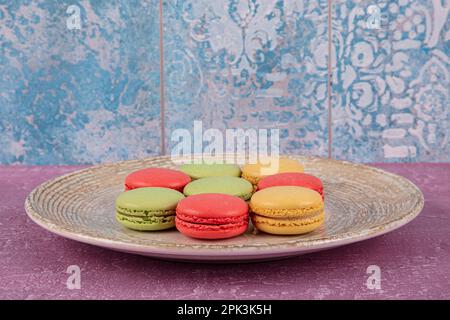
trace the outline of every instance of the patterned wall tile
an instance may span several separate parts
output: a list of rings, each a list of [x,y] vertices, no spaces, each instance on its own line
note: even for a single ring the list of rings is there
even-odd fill
[[[28,163],[32,164],[101,162],[140,157],[159,152],[160,139],[159,96],[159,14],[158,0],[137,1],[86,0],[82,1],[30,0],[0,1],[0,163]],[[78,9],[80,14],[80,30],[78,30]],[[76,6],[68,9],[71,4]]]
[[[333,29],[333,113],[333,156],[342,159],[348,159],[356,161],[417,161],[446,162],[450,160],[450,40],[449,1],[433,0],[401,0],[397,1],[375,0],[338,0],[334,2],[332,17]]]
[[[33,164],[106,162],[160,153],[159,40],[159,1],[89,0],[76,1],[36,0],[0,1],[0,163],[26,163]],[[281,128],[282,152],[327,156],[327,45],[327,1],[245,0],[210,1],[202,0],[164,0],[164,20],[167,144],[174,129],[191,128],[194,120],[202,120],[205,128]],[[358,161],[450,161],[450,126],[449,69],[450,59],[449,2],[438,0],[334,0],[332,13],[333,35],[333,151],[333,157]],[[67,24],[76,23],[66,11],[71,4],[80,9],[81,30],[69,30]],[[374,4],[380,10],[380,27],[371,30],[366,23],[377,11],[367,12]]]
[[[202,120],[204,128],[231,128],[279,128],[282,152],[327,156],[327,127],[327,102],[327,0],[286,1],[244,0],[211,1],[203,0],[164,0],[164,33],[167,139],[170,143],[171,134],[175,129],[184,128],[192,130],[194,120]]]

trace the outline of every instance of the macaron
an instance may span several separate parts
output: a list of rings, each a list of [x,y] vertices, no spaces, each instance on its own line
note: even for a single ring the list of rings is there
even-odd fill
[[[250,164],[246,164],[242,169],[242,177],[250,182],[256,187],[260,179],[267,176],[279,173],[288,172],[296,172],[303,173],[304,169],[303,165],[297,161],[292,159],[282,158],[274,158],[267,161]]]
[[[230,177],[210,177],[198,179],[193,181],[186,185],[183,192],[186,196],[190,196],[199,194],[210,193],[217,193],[230,195],[238,197],[244,200],[248,200],[251,196],[253,191],[252,185],[246,180],[241,178],[235,177]]]
[[[179,201],[185,198],[183,194],[173,189],[153,187],[135,189],[121,193],[116,200],[115,204],[116,212],[116,220],[127,228],[140,231],[153,231],[171,228],[175,226],[175,221],[176,207]]]
[[[323,186],[322,181],[318,178],[312,175],[307,174],[303,173],[295,173],[289,172],[287,173],[280,173],[262,178],[258,184],[258,190],[262,190],[268,188],[276,186],[294,186],[305,187],[313,190],[319,193],[324,200]]]
[[[128,175],[125,180],[125,189],[130,190],[147,187],[160,187],[173,189],[182,192],[185,185],[191,182],[191,178],[186,174],[180,171],[164,168],[148,168],[136,171]]]
[[[292,235],[308,233],[316,229],[323,224],[325,216],[324,211],[324,203],[320,194],[317,192],[308,188],[293,186],[279,186],[272,187],[258,191],[253,195],[250,201],[251,217],[253,225],[258,229],[264,232],[277,235]]]
[[[192,180],[208,177],[218,177],[225,176],[240,177],[241,173],[240,167],[238,165],[230,164],[185,164],[178,167],[181,171],[190,176]]]
[[[237,236],[245,232],[248,227],[248,204],[240,198],[224,194],[211,194],[201,194],[188,197],[180,201],[176,209],[176,228],[185,235],[190,237],[202,239],[223,239]]]

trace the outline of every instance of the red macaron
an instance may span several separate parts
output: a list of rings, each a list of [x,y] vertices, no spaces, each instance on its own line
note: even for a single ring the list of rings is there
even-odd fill
[[[128,175],[125,180],[125,188],[127,191],[129,190],[146,187],[160,187],[173,189],[182,192],[185,185],[191,182],[191,178],[186,174],[180,171],[164,168],[147,168],[140,170],[136,171]]]
[[[240,235],[246,231],[248,227],[248,206],[245,201],[237,197],[231,195],[210,193],[211,194],[200,194],[187,197],[179,202],[176,209],[176,228],[185,235],[193,238],[204,239],[222,239],[229,238]]]
[[[258,190],[264,189],[277,186],[296,186],[308,188],[317,191],[322,197],[324,200],[323,185],[320,179],[312,175],[307,174],[303,173],[295,173],[281,173],[268,176],[260,180],[258,184]]]

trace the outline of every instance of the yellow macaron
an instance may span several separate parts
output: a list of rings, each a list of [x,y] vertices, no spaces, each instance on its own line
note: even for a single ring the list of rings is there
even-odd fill
[[[293,186],[277,186],[264,189],[255,193],[250,200],[251,216],[253,225],[258,229],[267,233],[281,235],[287,235],[302,234],[310,232],[314,230],[323,224],[325,218],[324,205],[321,195],[317,192],[308,188]]]
[[[304,172],[304,166],[296,160],[285,158],[271,158],[261,162],[250,164],[246,164],[242,169],[242,177],[250,182],[255,186],[256,186],[261,178],[267,176],[279,173],[292,172],[297,172],[301,173]]]

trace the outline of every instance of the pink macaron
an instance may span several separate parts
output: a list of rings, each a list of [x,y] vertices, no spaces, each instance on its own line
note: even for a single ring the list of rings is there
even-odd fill
[[[200,239],[222,239],[234,237],[243,233],[247,230],[249,218],[248,213],[248,206],[245,201],[237,197],[231,195],[210,193],[211,194],[200,194],[187,197],[179,202],[176,209],[176,228],[182,233],[187,236]]]
[[[287,173],[281,173],[268,176],[260,180],[258,184],[258,190],[262,190],[267,188],[279,186],[296,186],[308,188],[313,190],[319,193],[322,197],[324,199],[323,185],[321,180],[315,176],[303,173],[298,173],[291,172]]]
[[[128,175],[125,180],[125,188],[127,191],[139,188],[150,187],[157,187],[168,188],[176,190],[182,192],[185,185],[191,182],[191,178],[186,174],[180,171],[164,168],[148,168],[136,171]]]

